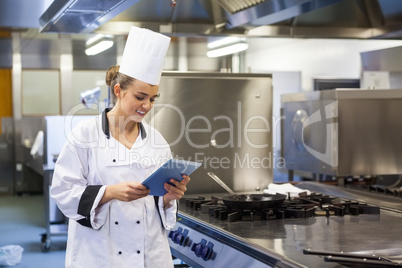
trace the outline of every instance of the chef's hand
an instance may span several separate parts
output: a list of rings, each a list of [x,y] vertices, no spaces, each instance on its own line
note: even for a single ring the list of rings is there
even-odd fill
[[[105,190],[105,192],[100,202],[100,204],[102,204],[111,201],[112,199],[116,199],[122,201],[127,201],[125,202],[131,201],[142,198],[148,195],[149,195],[150,191],[147,187],[137,182],[130,181],[128,182],[123,182],[118,184],[112,185],[108,185]]]
[[[181,199],[186,191],[187,191],[187,187],[186,186],[189,182],[190,181],[190,177],[185,175],[183,175],[183,180],[180,182],[171,178],[170,182],[175,185],[174,186],[167,183],[165,183],[164,187],[167,191],[163,198],[164,203],[164,207],[165,209],[169,207],[169,205],[170,201],[175,200]]]

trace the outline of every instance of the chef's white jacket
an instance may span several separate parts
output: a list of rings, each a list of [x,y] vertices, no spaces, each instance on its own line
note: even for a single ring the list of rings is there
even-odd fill
[[[56,162],[50,193],[64,215],[69,218],[66,263],[67,268],[93,268],[105,267],[109,268],[140,267],[173,267],[172,259],[165,231],[174,227],[176,220],[177,205],[175,200],[171,202],[171,207],[163,210],[163,198],[156,199],[152,195],[130,202],[124,202],[115,200],[99,205],[107,185],[114,184],[125,181],[134,181],[141,182],[165,162],[172,157],[170,149],[166,141],[159,132],[145,123],[140,123],[140,133],[131,150],[122,145],[110,135],[108,122],[106,114],[109,110],[105,110],[102,114],[79,124],[68,138]]]

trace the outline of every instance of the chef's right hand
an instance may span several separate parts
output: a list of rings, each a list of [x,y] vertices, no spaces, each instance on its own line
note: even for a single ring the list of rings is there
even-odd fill
[[[145,197],[150,194],[150,190],[140,183],[131,181],[129,182],[123,182],[118,184],[106,186],[104,194],[100,202],[102,204],[110,201],[114,199],[127,202],[135,200],[141,198]]]

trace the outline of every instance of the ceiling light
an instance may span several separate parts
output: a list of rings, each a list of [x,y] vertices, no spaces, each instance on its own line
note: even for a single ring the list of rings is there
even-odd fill
[[[211,49],[227,45],[235,43],[238,43],[244,40],[237,37],[227,37],[211,42],[209,42],[207,46],[210,50]]]
[[[102,40],[105,36],[101,34],[97,34],[86,41],[86,46],[90,46],[96,43],[97,42],[101,41],[101,38]]]
[[[242,43],[230,44],[232,45],[217,48],[209,51],[207,52],[207,56],[210,57],[219,57],[236,53],[243,51],[244,51],[248,48],[248,44],[243,42]]]
[[[100,35],[96,35],[96,36],[90,39],[86,42],[86,47],[87,47],[85,51],[86,55],[90,56],[98,54],[110,48],[114,45],[114,43],[110,38],[109,36]]]
[[[207,53],[208,58],[209,57],[219,57],[236,53],[246,50],[248,48],[248,44],[245,42],[245,38],[233,37],[226,37],[208,43],[207,46],[209,50]]]

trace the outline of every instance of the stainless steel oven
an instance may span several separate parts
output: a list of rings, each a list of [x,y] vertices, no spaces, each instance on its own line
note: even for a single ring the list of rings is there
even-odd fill
[[[398,174],[402,173],[402,125],[399,118],[402,113],[402,90],[367,90],[345,89],[330,90],[282,95],[282,113],[284,117],[282,125],[283,154],[287,169],[307,171],[341,177],[354,176]]]

